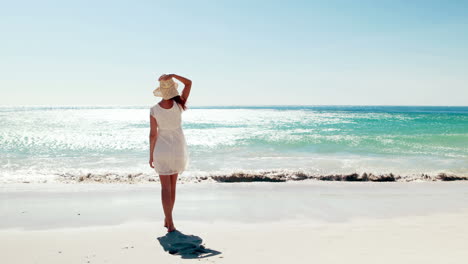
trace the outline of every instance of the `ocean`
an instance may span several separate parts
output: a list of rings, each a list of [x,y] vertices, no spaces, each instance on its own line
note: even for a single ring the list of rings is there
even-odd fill
[[[190,107],[183,115],[183,127],[190,154],[189,167],[180,177],[184,180],[194,182],[209,180],[221,181],[228,179],[241,181],[252,177],[258,180],[279,179],[279,181],[293,179],[342,179],[342,175],[391,175],[398,180],[410,181],[421,180],[436,180],[440,174],[468,177],[468,107],[372,106],[256,106],[246,107],[230,106],[226,107]],[[149,150],[149,107],[125,106],[7,107],[0,107],[0,183],[43,182],[103,182],[148,183],[156,181],[158,177],[148,164]],[[334,178],[324,176],[339,175]]]

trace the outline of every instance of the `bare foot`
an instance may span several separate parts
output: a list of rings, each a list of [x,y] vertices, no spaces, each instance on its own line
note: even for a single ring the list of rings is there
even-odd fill
[[[169,222],[167,228],[168,230],[166,231],[171,232],[172,232],[176,230],[176,229],[173,222],[171,220],[170,223]]]
[[[169,226],[167,231],[170,232],[176,231],[176,229],[174,225],[171,225],[170,228]]]

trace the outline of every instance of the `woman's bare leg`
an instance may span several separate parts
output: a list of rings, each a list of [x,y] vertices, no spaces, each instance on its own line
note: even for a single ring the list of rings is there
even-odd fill
[[[168,225],[168,232],[173,231],[174,227],[173,225],[172,214],[172,206],[171,181],[171,177],[166,175],[160,175],[161,189],[161,197],[163,209],[165,216],[166,221]]]
[[[178,174],[172,174],[174,175],[170,175],[171,179],[171,200],[172,198],[171,212],[171,214],[174,207],[176,196],[176,186]]]
[[[178,174],[172,174],[171,176],[170,174],[171,188],[171,216],[174,207],[176,195],[176,186]],[[165,219],[164,227],[165,225],[166,229],[168,226],[167,219]]]

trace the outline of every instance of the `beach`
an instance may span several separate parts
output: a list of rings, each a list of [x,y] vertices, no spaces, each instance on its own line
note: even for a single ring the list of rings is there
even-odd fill
[[[183,114],[183,126],[189,150],[189,168],[179,176],[174,214],[176,232],[165,234],[158,176],[148,165],[149,107],[120,106],[58,107],[0,107],[0,215],[0,262],[5,263],[171,263],[204,261],[214,263],[460,263],[467,258],[468,229],[465,223],[468,216],[467,107],[328,106],[193,107]]]
[[[262,264],[467,264],[468,256],[468,1],[44,1],[4,1],[0,10],[2,22],[0,97],[0,264],[66,264],[81,263],[138,264],[195,263]]]
[[[273,183],[216,183],[180,184],[174,213],[175,223],[180,235],[167,236],[164,226],[158,183],[149,184],[5,184],[1,186],[0,244],[3,262],[10,263],[172,263],[205,261],[211,263],[282,263],[288,261],[299,263],[376,263],[463,263],[467,256],[468,227],[465,223],[468,215],[468,182],[414,182],[374,183],[324,182],[308,180],[299,182]],[[190,235],[203,240],[196,244]]]

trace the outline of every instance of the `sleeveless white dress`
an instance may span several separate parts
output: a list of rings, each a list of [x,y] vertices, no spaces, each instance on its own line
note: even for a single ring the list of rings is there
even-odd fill
[[[157,120],[158,132],[153,154],[153,162],[155,170],[159,175],[169,175],[179,173],[179,174],[186,170],[188,163],[188,154],[186,140],[181,126],[182,120],[181,116],[182,112],[182,108],[175,102],[173,102],[173,106],[169,109],[162,108],[158,103],[150,109],[150,114]]]

